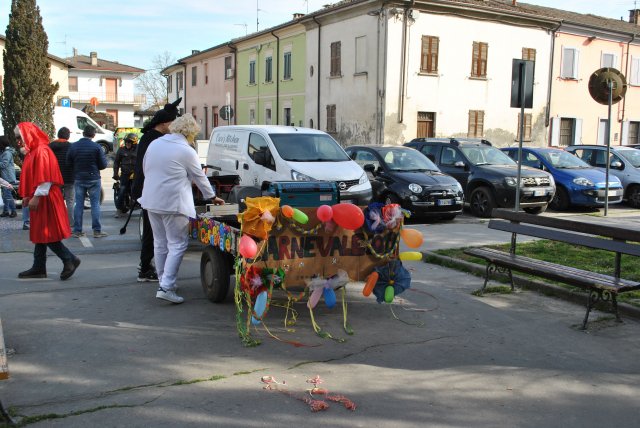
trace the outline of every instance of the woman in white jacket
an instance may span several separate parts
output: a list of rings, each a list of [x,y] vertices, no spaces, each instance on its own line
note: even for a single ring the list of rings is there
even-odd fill
[[[184,253],[188,246],[188,237],[189,217],[196,217],[191,182],[195,183],[202,193],[204,199],[212,199],[214,204],[224,204],[223,200],[216,197],[215,192],[202,170],[197,153],[192,146],[200,128],[192,115],[186,114],[173,121],[169,128],[170,133],[155,140],[149,146],[144,157],[143,166],[145,179],[142,196],[137,200],[148,213],[154,239],[154,257],[159,280],[159,287],[155,297],[175,303],[181,303],[185,300],[176,294],[176,278]]]

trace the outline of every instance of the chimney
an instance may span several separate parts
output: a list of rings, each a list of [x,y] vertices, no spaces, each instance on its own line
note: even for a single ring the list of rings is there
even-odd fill
[[[72,48],[73,57],[76,57],[78,54],[77,48],[73,47],[75,48]]]
[[[630,13],[629,18],[629,22],[636,25],[639,25],[640,9],[633,9],[629,11]]]
[[[293,20],[295,20],[303,17],[306,14],[300,13],[293,13]]]
[[[192,50],[192,55],[194,55],[200,53],[200,50]]]
[[[90,61],[92,66],[97,66],[98,64],[97,52],[90,52]]]
[[[512,1],[512,6],[517,6],[517,1],[515,0]]]

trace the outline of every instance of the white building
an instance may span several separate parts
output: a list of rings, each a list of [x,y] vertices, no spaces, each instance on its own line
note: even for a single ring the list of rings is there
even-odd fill
[[[69,71],[68,84],[68,93],[74,108],[81,109],[88,105],[95,105],[95,112],[105,112],[112,116],[116,127],[131,127],[135,126],[134,112],[144,103],[144,96],[134,94],[134,79],[146,71],[142,69],[98,58],[97,52],[91,52],[89,56],[81,55],[74,49],[74,55],[66,59],[72,67]]]

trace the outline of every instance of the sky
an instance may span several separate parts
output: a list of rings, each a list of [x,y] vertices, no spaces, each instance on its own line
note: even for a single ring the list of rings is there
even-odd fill
[[[152,0],[37,0],[49,42],[49,53],[64,58],[72,55],[72,49],[76,48],[79,54],[87,55],[94,50],[100,58],[144,69],[153,69],[154,60],[167,51],[174,60],[191,54],[192,50],[203,50],[256,31],[256,17],[260,30],[279,25],[292,19],[294,13],[312,12],[338,0]],[[589,13],[615,19],[628,19],[628,12],[637,3],[640,8],[640,0],[529,0],[524,2],[582,13]],[[5,34],[11,7],[11,0],[2,0],[0,4],[0,33]]]

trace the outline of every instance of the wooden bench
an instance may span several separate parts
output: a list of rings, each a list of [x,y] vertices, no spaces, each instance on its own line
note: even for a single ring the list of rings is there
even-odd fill
[[[587,309],[582,326],[586,330],[589,313],[598,301],[610,301],[617,321],[621,321],[618,311],[617,297],[619,293],[640,289],[640,281],[632,281],[621,278],[620,264],[622,255],[640,257],[640,230],[631,230],[627,228],[535,215],[503,209],[496,209],[488,225],[490,229],[499,230],[512,233],[510,252],[505,252],[488,248],[471,248],[463,251],[467,254],[487,260],[485,280],[480,292],[484,291],[490,276],[495,272],[507,274],[510,280],[512,291],[514,287],[512,270],[518,271],[588,290]],[[614,269],[613,275],[602,274],[543,261],[515,254],[517,234],[566,243],[579,246],[609,251],[615,254]]]

